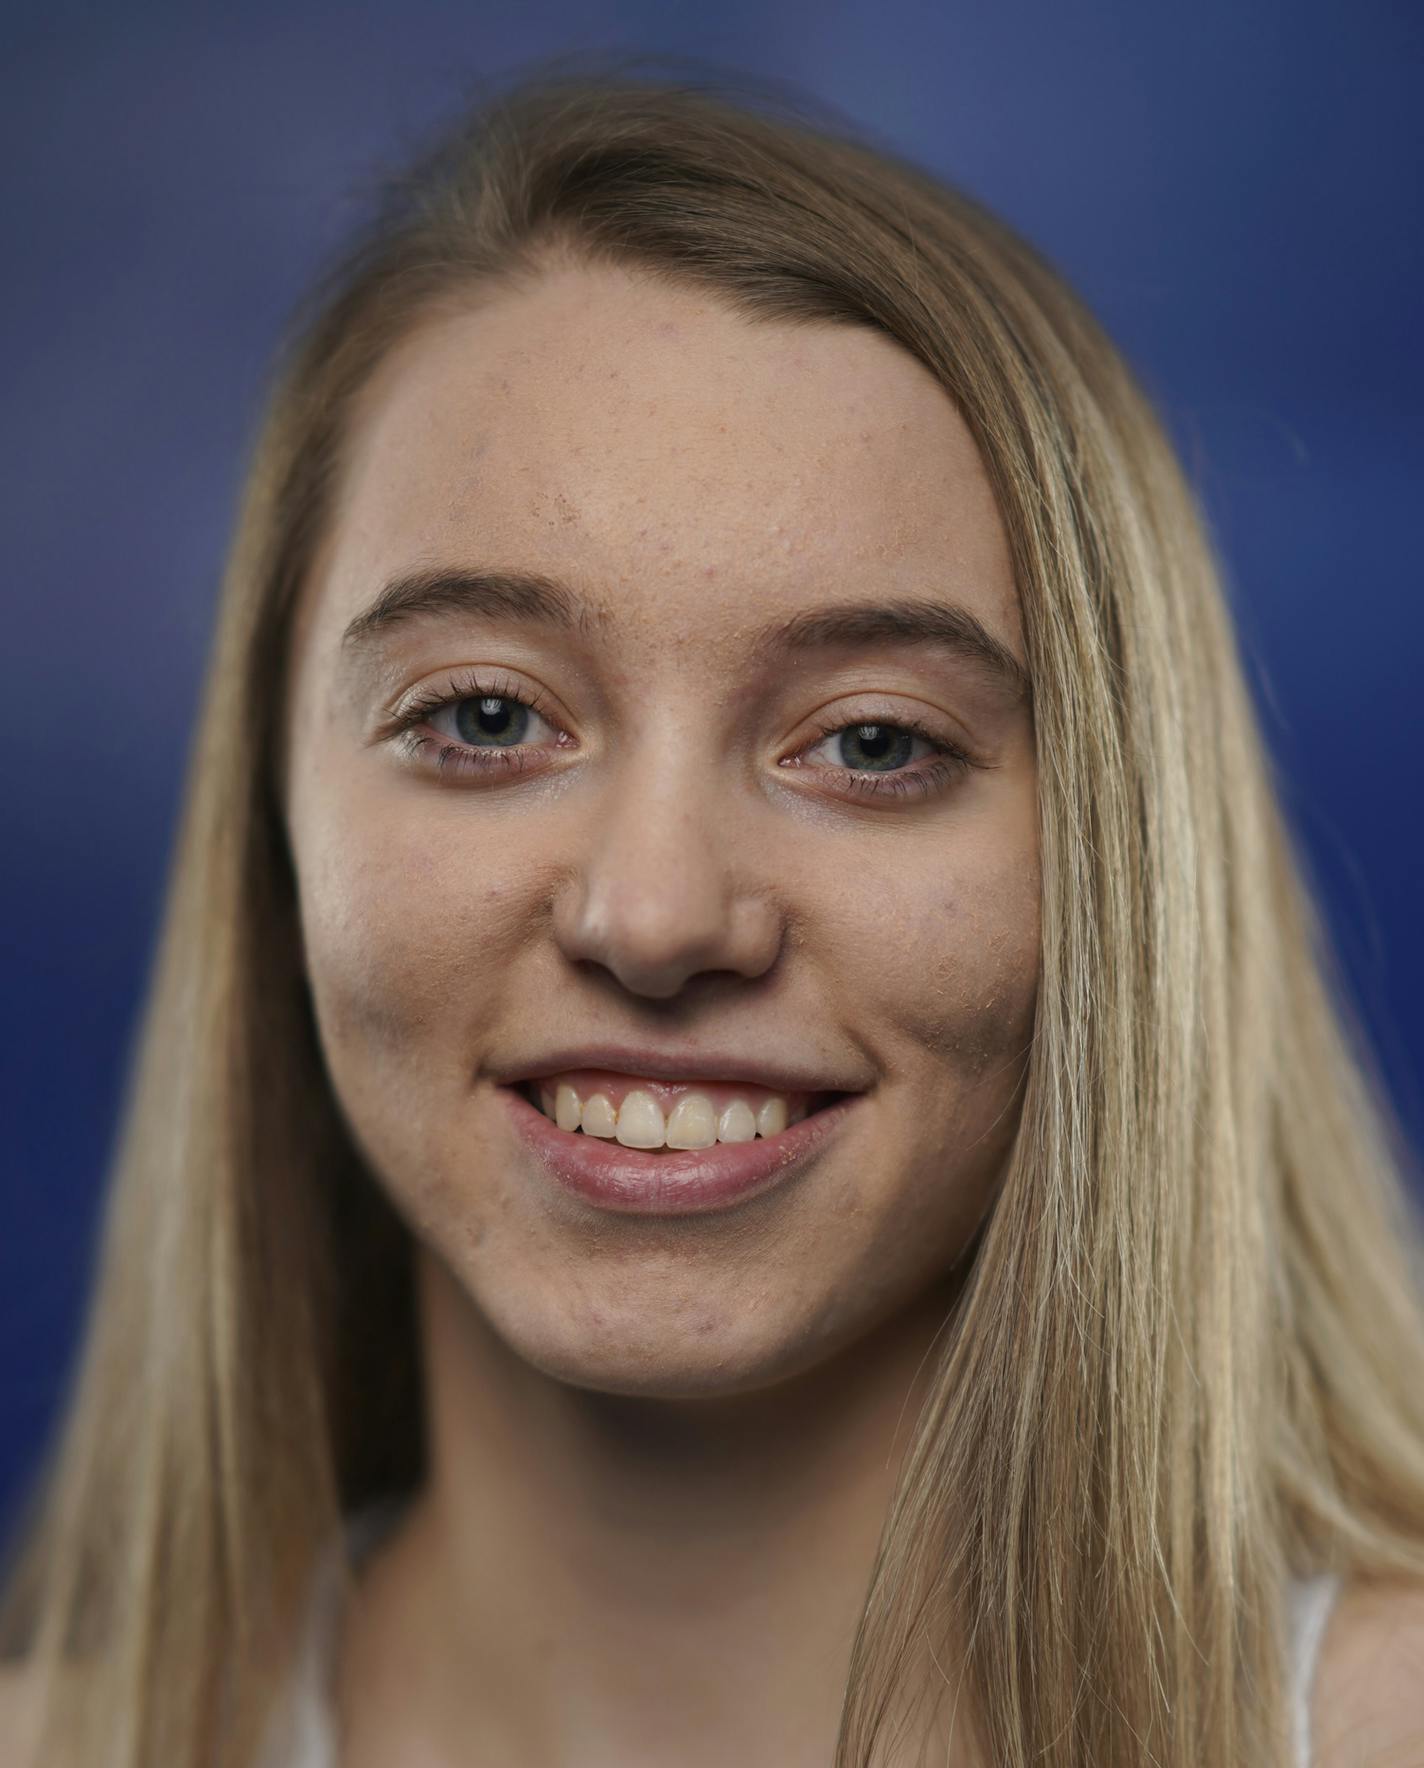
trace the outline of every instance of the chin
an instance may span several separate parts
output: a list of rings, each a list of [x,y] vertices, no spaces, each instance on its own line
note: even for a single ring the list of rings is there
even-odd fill
[[[779,1333],[771,1320],[752,1331],[745,1308],[721,1307],[699,1298],[675,1309],[639,1308],[633,1299],[602,1303],[585,1298],[576,1309],[490,1322],[512,1353],[551,1379],[586,1390],[627,1397],[667,1400],[729,1397],[776,1385],[816,1359],[809,1332],[798,1335],[789,1321]]]

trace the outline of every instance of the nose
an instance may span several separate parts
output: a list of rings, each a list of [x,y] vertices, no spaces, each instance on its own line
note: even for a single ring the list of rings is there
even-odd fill
[[[771,968],[783,940],[783,919],[769,881],[759,870],[766,857],[738,827],[737,805],[709,793],[707,771],[691,765],[670,765],[663,759],[628,772],[571,823],[570,838],[577,846],[552,913],[555,937],[565,957],[602,964],[630,992],[663,1000],[676,995],[697,973],[717,971],[753,978]]]

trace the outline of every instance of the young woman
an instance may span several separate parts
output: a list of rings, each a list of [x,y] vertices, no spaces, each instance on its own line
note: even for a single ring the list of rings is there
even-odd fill
[[[75,1389],[13,1561],[5,1619],[12,1721],[0,1760],[113,1765],[634,1765],[1256,1768],[1424,1759],[1424,1318],[1402,1145],[1362,1054],[1280,814],[1211,558],[1171,448],[1119,357],[1056,275],[997,221],[923,173],[818,126],[710,91],[616,79],[532,81],[471,117],[395,186],[377,221],[317,292],[275,377],[231,556],[160,948],[114,1178],[101,1274]]]

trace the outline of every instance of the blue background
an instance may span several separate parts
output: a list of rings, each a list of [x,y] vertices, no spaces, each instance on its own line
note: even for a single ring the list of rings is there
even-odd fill
[[[268,357],[289,304],[359,212],[361,185],[416,146],[471,86],[540,56],[582,48],[686,54],[794,83],[995,207],[1066,270],[1136,365],[1179,439],[1223,550],[1254,689],[1355,995],[1412,1139],[1424,1145],[1424,936],[1420,924],[1424,752],[1418,708],[1424,628],[1417,535],[1424,380],[1419,111],[1424,7],[1247,0],[1059,5],[1045,0],[799,6],[767,0],[549,5],[251,3],[222,12],[164,5],[58,4],[0,11],[4,374],[0,478],[9,538],[0,752],[4,757],[3,988],[7,1019],[0,1115],[0,1522],[52,1418],[81,1319],[123,1064],[142,994],[241,463]]]

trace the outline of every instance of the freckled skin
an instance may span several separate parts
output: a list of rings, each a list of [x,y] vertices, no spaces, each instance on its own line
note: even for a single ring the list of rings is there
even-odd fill
[[[875,593],[942,594],[967,606],[1023,657],[1012,567],[987,482],[963,422],[925,369],[871,330],[751,324],[703,295],[650,286],[618,272],[558,269],[532,289],[414,334],[384,363],[361,403],[339,512],[298,611],[288,803],[311,983],[331,1082],[375,1172],[482,1315],[522,1359],[566,1381],[628,1395],[728,1394],[786,1379],[862,1335],[945,1273],[981,1215],[1017,1120],[1016,1089],[1032,1027],[1038,956],[1035,778],[1029,713],[1001,711],[960,665],[924,662],[908,649],[799,661],[770,684],[752,678],[743,635],[770,615]],[[597,1217],[537,1181],[483,1065],[581,1035],[655,1039],[675,1032],[716,1044],[779,1044],[844,1082],[874,1088],[839,1144],[807,1178],[736,1210],[674,1221]],[[522,566],[572,581],[611,613],[613,641],[543,638],[517,626],[413,628],[403,634],[388,683],[397,691],[468,665],[508,670],[550,695],[583,749],[579,767],[449,787],[369,734],[390,694],[337,692],[337,638],[389,574],[432,559]],[[814,784],[813,768],[845,765],[832,738],[789,784],[774,762],[823,707],[870,694],[909,711],[933,710],[988,763],[933,797],[868,803]]]
[[[1008,546],[971,436],[942,390],[910,356],[871,329],[751,323],[714,299],[612,270],[562,267],[413,333],[384,362],[358,405],[335,517],[297,610],[286,792],[309,980],[331,1085],[370,1166],[416,1234],[432,1472],[421,1501],[366,1579],[340,1645],[339,1702],[350,1768],[397,1760],[810,1768],[828,1761],[853,1631],[904,1439],[900,1422],[1013,1139],[1034,1012],[1040,941],[1032,716],[957,660],[902,645],[769,660],[749,643],[761,624],[832,603],[939,596],[966,607],[1024,659]],[[550,1185],[513,1134],[491,1070],[573,1040],[673,1041],[783,1053],[864,1097],[819,1162],[745,1206],[670,1220],[599,1214]],[[342,673],[340,634],[392,575],[433,563],[524,569],[567,581],[605,618],[608,630],[558,634],[502,622],[404,626],[373,675]],[[523,734],[536,758],[521,776],[445,777],[380,733],[398,698],[475,670],[547,702]],[[858,762],[828,730],[897,718],[918,716],[976,763],[928,796],[863,798],[842,783]],[[426,716],[438,742],[468,741],[450,708]],[[926,770],[935,752],[918,741],[906,769]]]

